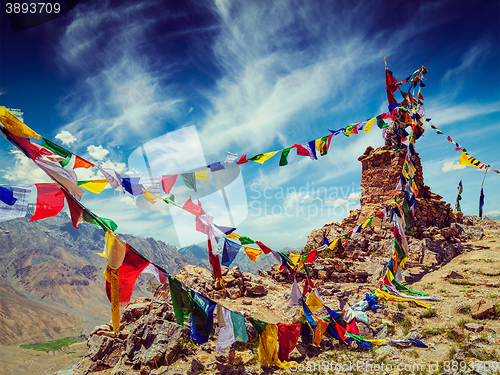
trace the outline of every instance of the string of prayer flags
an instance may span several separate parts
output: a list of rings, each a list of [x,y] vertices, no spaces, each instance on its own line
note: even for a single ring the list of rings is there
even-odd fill
[[[0,121],[2,125],[6,128],[9,133],[15,136],[25,138],[31,138],[40,139],[40,135],[39,135],[27,126],[7,109],[3,105],[0,108]]]
[[[28,201],[32,189],[32,185],[3,185],[3,189],[4,188],[12,192],[12,200],[6,197],[0,201],[0,222],[1,222],[25,216],[27,211]]]
[[[78,181],[78,186],[80,186],[85,189],[91,192],[96,194],[100,194],[105,188],[109,183],[107,179],[97,179],[93,180],[83,181]]]
[[[35,184],[37,191],[37,201],[36,205],[35,212],[29,220],[29,222],[49,217],[55,216],[63,209],[64,205],[64,195],[61,189],[54,183],[39,183]]]
[[[193,171],[192,173],[182,174],[181,176],[183,180],[183,181],[188,188],[194,190],[195,192],[197,191],[195,178],[194,173]]]

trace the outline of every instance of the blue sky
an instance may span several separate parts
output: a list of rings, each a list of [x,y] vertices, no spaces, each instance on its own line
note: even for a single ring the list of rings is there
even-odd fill
[[[14,35],[2,13],[0,56],[0,106],[23,109],[25,123],[44,136],[55,141],[79,155],[126,174],[130,154],[144,143],[183,129],[196,129],[197,135],[181,146],[180,153],[201,147],[207,163],[224,160],[227,151],[250,156],[309,141],[329,134],[328,129],[338,129],[370,118],[387,110],[383,61],[380,45],[384,46],[388,66],[400,81],[421,66],[439,42],[439,46],[427,64],[426,86],[423,91],[427,118],[481,161],[500,170],[500,159],[497,143],[500,133],[500,4],[496,2],[437,1],[401,3],[362,1],[214,1],[82,2],[64,17]],[[278,167],[279,154],[262,165],[252,162],[241,166],[241,176],[246,192],[247,201],[229,202],[238,233],[262,241],[275,249],[304,246],[310,231],[347,216],[349,209],[359,208],[359,186],[362,164],[356,160],[368,146],[383,145],[381,131],[375,127],[370,134],[334,137],[328,155],[315,161],[292,154],[287,167]],[[423,161],[425,183],[453,205],[459,180],[463,179],[462,209],[467,214],[477,214],[482,173],[473,168],[460,169],[454,146],[429,127],[415,146]],[[100,216],[112,218],[119,225],[118,232],[154,237],[177,245],[185,234],[174,226],[174,210],[140,210],[130,198],[107,189],[98,196],[87,192],[81,201]],[[42,183],[45,177],[3,141],[0,150],[0,183]],[[484,211],[497,219],[500,215],[499,174],[486,175]],[[172,190],[182,204],[191,192],[178,183]],[[199,195],[207,210],[218,218],[216,201],[204,203],[203,188]],[[240,187],[235,196],[246,196]]]

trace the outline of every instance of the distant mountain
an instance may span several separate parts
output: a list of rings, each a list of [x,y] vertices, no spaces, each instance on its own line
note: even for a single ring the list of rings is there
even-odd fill
[[[201,247],[197,245],[193,245],[182,248],[181,248],[177,251],[181,254],[191,259],[192,260],[200,262],[203,266],[209,269],[210,269],[210,265],[208,257],[208,249],[206,248]]]
[[[105,259],[98,255],[104,249],[104,233],[100,227],[85,223],[80,224],[78,230],[74,228],[68,215],[64,212],[54,217],[31,222],[26,217],[0,223],[0,343],[7,344],[44,340],[68,336],[68,327],[75,327],[75,336],[81,329],[89,331],[93,326],[110,320],[110,305],[105,293],[105,282],[103,274]],[[137,237],[119,234],[120,236],[142,254],[174,275],[187,264],[204,265],[181,254],[175,246],[149,238]],[[149,293],[146,289],[147,276],[141,276],[134,292],[138,297]],[[28,322],[40,322],[34,325]],[[13,329],[13,318],[16,323]]]

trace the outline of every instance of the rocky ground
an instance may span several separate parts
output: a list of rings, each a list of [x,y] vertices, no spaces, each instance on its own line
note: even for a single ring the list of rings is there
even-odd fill
[[[367,338],[403,339],[408,337],[422,340],[429,348],[382,346],[367,350],[355,345],[348,347],[340,344],[335,339],[324,337],[319,347],[299,342],[290,357],[293,365],[290,370],[264,369],[260,367],[257,356],[258,337],[251,326],[247,325],[250,342],[233,344],[223,355],[214,351],[218,332],[205,344],[197,346],[189,342],[189,329],[176,324],[168,292],[164,287],[157,290],[154,299],[142,299],[128,306],[123,313],[120,333],[116,338],[109,325],[98,326],[89,338],[87,355],[78,364],[75,374],[182,374],[219,373],[223,374],[306,373],[366,373],[406,374],[413,373],[444,373],[481,374],[500,373],[500,267],[500,223],[494,220],[467,217],[451,233],[450,228],[429,230],[422,239],[411,238],[410,266],[404,274],[407,286],[439,297],[439,301],[431,302],[432,308],[426,309],[404,302],[381,301],[385,309],[368,312],[371,322],[370,326],[359,324],[360,333]],[[176,277],[196,290],[209,296],[224,306],[270,323],[290,323],[300,321],[302,315],[299,307],[287,308],[292,280],[287,272],[279,272],[276,268],[256,275],[242,273],[236,268],[224,271],[227,289],[223,290],[212,278],[208,271],[200,267],[187,266]],[[365,236],[355,241],[366,245],[357,247],[358,254],[347,249],[354,241],[348,241],[340,251],[322,254],[327,258],[318,258],[311,267],[314,280],[326,304],[336,310],[357,302],[376,287],[377,271],[388,258],[390,236],[384,228],[372,228]],[[370,248],[375,236],[380,236],[378,248]]]

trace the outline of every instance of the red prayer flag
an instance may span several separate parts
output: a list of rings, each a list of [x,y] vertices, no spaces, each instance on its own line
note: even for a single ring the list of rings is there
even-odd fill
[[[37,189],[37,200],[35,212],[29,220],[29,222],[36,220],[54,216],[60,212],[64,206],[64,195],[62,190],[54,183],[39,183],[35,184]]]
[[[394,92],[396,91],[397,85],[397,81],[394,76],[393,77],[391,70],[390,72],[386,66],[386,87],[387,95],[389,103],[397,103]]]
[[[308,254],[304,261],[304,263],[312,263],[317,253],[317,249],[315,249],[309,253]]]
[[[148,266],[150,262],[141,256],[127,243],[125,257],[123,263],[118,269],[119,275],[119,302],[122,304],[126,304],[130,302],[134,286],[137,278],[142,271]],[[111,286],[108,280],[106,280],[106,292],[109,300],[111,301]]]
[[[272,252],[272,250],[261,242],[259,241],[255,241],[255,242],[261,249],[264,253],[264,254],[268,254]]]
[[[236,164],[239,165],[249,162],[246,157],[247,157],[247,154],[244,154],[237,162],[236,160]]]
[[[83,209],[75,200],[71,195],[64,192],[70,213],[71,219],[72,219],[72,223],[74,228],[79,229],[78,226],[82,213]]]
[[[59,157],[50,150],[46,148],[32,142],[27,139],[9,134],[9,137],[16,143],[20,146],[27,156],[34,160],[40,157],[44,156],[48,156]]]
[[[297,144],[296,144],[293,146],[292,147],[297,149],[297,155],[302,156],[311,156],[310,151],[301,145]]]
[[[208,239],[208,246],[209,258],[210,264],[213,270],[216,277],[221,280],[222,276],[220,264],[219,257],[218,255],[213,254],[211,241],[209,237]]]
[[[341,326],[335,321],[335,326],[337,330],[339,337],[344,341],[346,340],[345,333],[345,329]]]
[[[303,293],[301,293],[305,296],[309,291],[314,289],[314,284],[306,274],[305,285],[304,283]]]
[[[289,355],[295,347],[298,341],[300,335],[301,325],[300,323],[294,324],[286,324],[278,323],[278,345],[279,343],[278,357],[280,361],[288,361]]]
[[[92,167],[96,166],[92,163],[82,158],[75,154],[75,162],[73,168],[73,169],[80,168],[86,168]]]
[[[163,189],[166,194],[169,194],[171,190],[177,179],[178,175],[165,175],[163,176],[162,177],[162,185]]]
[[[204,215],[205,213],[201,206],[201,202],[200,204],[198,200],[198,205],[193,203],[191,197],[184,203],[184,205],[182,207],[184,210],[189,212],[196,216]]]

